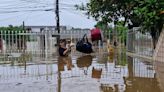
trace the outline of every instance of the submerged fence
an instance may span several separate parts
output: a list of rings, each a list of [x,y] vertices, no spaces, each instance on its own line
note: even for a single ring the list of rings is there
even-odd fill
[[[85,34],[89,34],[90,33],[89,30],[61,30],[60,34],[57,33],[57,31],[51,30],[52,31],[47,30],[43,30],[39,32],[28,31],[22,30],[14,31],[4,30],[0,30],[0,54],[1,58],[6,57],[19,57],[22,55],[26,54],[31,55],[35,55],[43,57],[43,56],[48,57],[46,56],[54,54],[56,53],[57,45],[57,36],[61,35],[60,36],[60,38],[64,38],[70,40],[74,43],[76,43],[78,39],[83,38],[81,37]]]
[[[62,82],[67,79],[74,80],[77,78],[86,79],[91,79],[92,67],[98,68],[102,68],[103,70],[101,77],[100,82],[103,85],[102,88],[104,90],[103,86],[107,87],[114,84],[119,84],[119,86],[124,85],[124,82],[128,81],[132,78],[137,78],[135,79],[141,80],[146,78],[152,80],[154,77],[154,72],[152,64],[146,64],[135,58],[126,58],[126,48],[124,51],[120,51],[117,47],[117,55],[111,59],[106,54],[102,55],[97,55],[93,60],[88,68],[79,68],[77,65],[77,59],[76,55],[72,57],[71,63],[73,64],[72,70],[68,70],[68,66],[64,65],[64,71],[58,72],[59,65],[57,65],[58,59],[57,57],[53,57],[57,55],[53,55],[56,51],[56,36],[58,36],[57,32],[53,31],[49,31],[45,30],[47,31],[35,32],[28,31],[8,32],[9,31],[4,32],[0,31],[0,48],[1,52],[0,53],[1,60],[6,62],[0,62],[1,66],[0,67],[0,75],[1,73],[0,79],[0,83],[16,82],[16,85],[21,85],[22,80],[24,82],[33,81],[30,83],[36,86],[38,81],[49,87],[54,89],[52,91],[56,90],[60,88]],[[150,42],[152,41],[148,33],[144,35],[133,31],[131,35],[129,32],[128,36],[133,37],[135,34],[134,38],[130,38],[127,43],[128,49],[139,54],[146,55],[150,55],[141,51],[145,50],[148,51],[147,49],[140,50],[140,49],[149,47],[150,49],[152,45],[149,43],[145,43],[145,41]],[[71,42],[76,43],[85,33],[90,34],[89,30],[84,31],[84,30],[73,30],[69,31],[61,31],[61,38],[65,38],[73,41]],[[53,85],[44,84],[44,80],[54,81]],[[28,92],[32,92],[39,89],[32,88],[28,88]],[[45,58],[51,58],[48,56],[53,56],[52,60],[45,60]],[[87,69],[87,75],[83,74],[85,69]],[[25,91],[26,90],[20,90],[20,92]],[[38,60],[40,62],[34,62]],[[149,70],[147,69],[152,68]],[[128,48],[133,48],[131,49]],[[128,76],[129,73],[129,78]],[[60,74],[60,79],[59,77]],[[47,89],[50,90],[52,89]]]
[[[71,40],[71,42],[76,44],[78,40],[82,38],[84,34],[86,34],[90,35],[90,30],[82,30],[78,29],[80,30],[61,30],[60,34],[56,33],[58,32],[54,30],[43,30],[39,32],[37,32],[26,30],[11,31],[5,30],[0,30],[0,56],[1,58],[6,57],[11,57],[30,56],[30,55],[37,56],[41,56],[39,57],[44,58],[50,56],[51,56],[56,53],[57,47],[57,36],[61,35],[60,36],[60,38],[64,38],[70,40]],[[119,36],[119,33],[115,34],[110,34],[109,33],[110,37],[107,37],[104,35],[105,40],[112,38],[112,45],[115,40],[119,43],[117,43],[118,47],[120,47],[124,44],[121,43],[124,43],[127,47],[127,49],[126,50],[130,52],[136,53],[139,55],[152,56],[153,54],[154,49],[153,48],[152,38],[149,33],[146,33],[144,34],[138,31],[137,30],[136,32],[137,28],[133,28],[135,29],[129,31],[126,36]],[[125,41],[125,37],[127,37],[126,39],[126,43]],[[106,46],[108,45],[103,45]]]

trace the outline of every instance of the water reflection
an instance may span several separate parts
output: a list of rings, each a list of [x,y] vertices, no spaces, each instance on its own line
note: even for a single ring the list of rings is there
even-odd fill
[[[128,66],[129,76],[125,77],[124,78],[125,86],[126,84],[125,92],[161,92],[159,87],[158,84],[155,74],[155,71],[151,69],[147,68],[150,66],[151,66],[153,65],[149,63],[149,65],[148,66],[147,62],[143,62],[141,63],[135,60],[131,57],[128,57]],[[144,69],[145,68],[147,69]]]
[[[80,55],[69,57],[57,57],[56,60],[58,61],[42,61],[42,63],[36,63],[28,61],[18,62],[21,66],[14,62],[14,64],[6,64],[0,65],[0,83],[5,86],[0,86],[0,92],[15,92],[9,90],[11,87],[18,92],[161,92],[157,82],[156,75],[153,64],[150,62],[144,61],[140,59],[137,58],[127,57],[124,52],[121,51],[117,53],[112,55],[112,56],[107,53],[106,54],[94,55]],[[6,91],[2,90],[5,89]],[[32,90],[27,90],[30,89]],[[36,91],[31,91],[34,90]]]
[[[73,69],[71,68],[74,67],[72,63],[71,57],[60,57],[59,55],[58,60],[58,92],[61,92],[61,72],[64,71],[65,71],[65,69],[69,70]],[[66,69],[65,67],[66,65]]]
[[[92,64],[92,58],[94,58],[90,55],[84,55],[86,56],[82,56],[78,58],[77,57],[77,62],[76,63],[78,68],[79,68],[84,70],[84,74],[87,75],[88,66],[89,68]]]
[[[101,78],[102,70],[103,69],[95,69],[93,66],[92,71],[92,78],[100,79]]]
[[[72,63],[71,57],[59,57],[58,60],[58,71],[64,71],[65,69],[65,65],[67,69],[67,70],[71,70],[72,68],[73,67],[74,67]]]
[[[78,92],[79,90],[78,88],[73,86],[79,86],[79,88],[84,88],[89,90],[85,91],[82,92],[86,92],[134,92],[161,92],[156,79],[155,72],[151,67],[153,67],[152,63],[148,63],[139,59],[134,58],[130,57],[126,57],[127,62],[119,60],[121,58],[117,56],[115,56],[119,58],[115,58],[111,57],[115,60],[112,60],[107,58],[106,60],[106,56],[108,56],[108,54],[96,57],[89,55],[78,57],[77,57],[75,62],[73,62],[73,66],[71,72],[66,71],[68,72],[66,73],[71,75],[69,77],[65,77],[65,75],[59,72],[60,76],[58,83],[59,84],[58,88],[62,90],[58,90],[58,92],[67,92],[64,90],[68,90],[68,87],[65,86],[70,86],[69,92]],[[62,67],[61,72],[67,72],[63,69],[63,65],[66,63],[62,64],[58,63],[58,65]],[[94,83],[95,87],[91,90],[89,87],[93,88],[93,84],[90,83]],[[84,87],[86,84],[87,88]],[[59,62],[63,62],[61,61],[59,60]],[[124,58],[123,56],[120,57]],[[121,63],[124,62],[124,64]],[[110,62],[113,61],[115,62]]]

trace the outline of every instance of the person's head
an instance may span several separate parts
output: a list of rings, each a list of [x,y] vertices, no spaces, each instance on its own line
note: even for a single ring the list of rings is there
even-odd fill
[[[65,39],[61,39],[59,42],[60,44],[59,45],[63,47],[64,46],[66,46],[66,40]]]
[[[71,42],[71,40],[68,40],[67,43],[70,44]]]

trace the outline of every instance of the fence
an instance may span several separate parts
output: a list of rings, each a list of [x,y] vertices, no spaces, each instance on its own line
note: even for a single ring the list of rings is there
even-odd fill
[[[39,32],[29,31],[23,31],[21,30],[15,31],[1,30],[0,33],[0,57],[1,61],[10,61],[14,59],[14,60],[18,61],[31,60],[45,60],[46,58],[50,59],[50,57],[54,57],[57,51],[57,46],[56,48],[57,40],[56,38],[59,34],[61,38],[64,38],[72,41],[72,43],[76,43],[79,39],[81,39],[84,34],[90,34],[90,30],[82,30],[78,29],[80,30],[61,30],[60,34],[57,33],[57,31],[51,30],[43,30]],[[111,42],[113,43],[115,40],[119,43],[117,44],[121,51],[122,53],[124,49],[125,50],[123,45],[127,45],[127,51],[135,53],[139,55],[152,56],[153,54],[154,49],[153,48],[152,39],[149,33],[146,33],[144,34],[138,31],[137,30],[136,32],[137,28],[134,29],[129,31],[125,37],[125,33],[120,34],[122,33],[117,32],[117,34],[115,33],[109,33],[110,37],[109,38],[112,38]],[[73,52],[75,56],[77,53],[75,50],[75,48],[73,48],[72,52]],[[104,38],[108,38],[104,34]],[[107,45],[104,45],[104,48],[106,48]],[[122,45],[123,46],[123,50],[122,47]],[[124,41],[127,40],[126,42]]]
[[[128,76],[128,72],[133,75],[139,77],[151,77],[154,73],[154,71],[149,71],[147,67],[139,62],[138,63],[136,59],[132,59],[133,64],[131,66],[128,71],[128,67],[130,66],[126,66],[127,62],[126,56],[124,52],[118,50],[118,52],[116,56],[113,61],[108,61],[107,59],[107,55],[103,55],[102,58],[100,55],[96,55],[96,56],[93,60],[92,64],[88,69],[87,75],[84,74],[84,69],[80,68],[78,68],[76,62],[77,58],[76,55],[72,57],[72,62],[74,66],[71,71],[66,70],[61,72],[61,76],[58,70],[58,66],[56,64],[58,60],[55,56],[55,59],[53,55],[56,51],[56,46],[55,48],[57,32],[53,31],[46,31],[48,30],[40,32],[23,31],[19,31],[14,33],[13,31],[9,32],[8,31],[4,32],[1,31],[1,37],[0,35],[1,43],[1,53],[0,51],[2,61],[6,61],[0,67],[0,75],[1,73],[0,79],[0,83],[7,83],[9,82],[16,83],[16,87],[14,86],[14,89],[19,89],[18,92],[23,92],[21,91],[30,92],[41,90],[37,87],[41,87],[39,85],[41,82],[44,87],[42,91],[48,90],[50,92],[56,92],[57,88],[59,90],[61,86],[63,87],[61,83],[65,81],[62,81],[67,79],[71,80],[75,80],[79,78],[82,80],[91,80],[91,70],[93,66],[96,68],[102,68],[103,70],[101,77],[100,82],[103,85],[101,89],[106,90],[103,86],[106,85],[110,87],[110,86],[115,84],[119,84],[119,87],[124,84],[124,80],[126,82],[123,78]],[[64,30],[64,31],[61,32],[61,38],[71,39],[75,44],[79,38],[80,39],[85,33],[89,34],[89,31],[81,31],[83,30],[78,31],[70,30],[70,32]],[[21,81],[26,83],[22,85],[29,86],[34,85],[34,87],[30,88],[26,88],[20,85]],[[138,39],[141,37],[135,36],[137,38],[133,39],[129,39],[132,41],[135,41],[135,43],[139,43]],[[137,50],[139,44],[135,47],[134,51],[139,51]],[[52,81],[53,81],[52,85],[51,82],[47,83],[47,81],[45,80]],[[10,86],[15,85],[15,84],[8,84],[10,88]],[[123,86],[119,89],[121,89],[125,90]],[[50,57],[50,56],[53,56],[52,61]],[[50,60],[43,60],[47,58]],[[141,72],[143,71],[147,71],[145,73]],[[38,62],[34,62],[38,60],[40,61]],[[6,89],[8,86],[5,85]],[[129,43],[127,45],[130,47]],[[144,67],[144,69],[143,69],[140,67]],[[27,83],[30,81],[32,83]],[[139,70],[140,68],[143,70]],[[150,37],[145,36],[148,38]],[[137,40],[135,39],[138,38]],[[29,60],[32,59],[34,60]],[[73,82],[75,81],[70,81]]]
[[[38,32],[26,31],[22,30],[14,31],[5,30],[1,30],[0,33],[0,53],[1,59],[7,58],[8,59],[12,57],[17,58],[17,57],[26,56],[31,56],[31,55],[35,56],[39,56],[44,57],[42,58],[48,57],[56,53],[57,46],[56,48],[57,40],[56,38],[59,34],[61,39],[62,38],[63,38],[71,40],[74,43],[76,43],[78,39],[83,38],[81,37],[85,34],[89,34],[89,30],[61,30],[60,34],[56,33],[58,32],[53,30],[54,31],[45,30]],[[6,61],[5,59],[4,61]]]
[[[75,85],[73,87],[77,86],[79,82],[87,84],[84,88],[88,91],[87,89],[91,88],[92,85],[89,83],[93,82],[91,77],[92,71],[92,67],[99,68],[103,69],[101,77],[99,80],[100,86],[98,84],[97,88],[102,91],[109,91],[109,88],[113,89],[117,89],[120,91],[129,90],[125,88],[136,87],[136,85],[139,85],[146,80],[147,87],[154,88],[156,84],[155,79],[155,72],[152,63],[148,63],[136,58],[126,57],[126,49],[121,50],[119,47],[115,52],[116,52],[113,58],[109,57],[108,58],[108,54],[96,55],[93,59],[91,64],[89,67],[79,68],[77,65],[77,54],[73,55],[71,62],[73,65],[72,70],[68,70],[68,65],[61,66],[66,70],[59,72],[58,66],[57,61],[58,63],[58,58],[53,55],[56,51],[56,46],[55,48],[56,41],[56,37],[59,34],[55,31],[49,31],[44,31],[39,32],[23,31],[16,31],[18,32],[10,31],[0,31],[0,60],[1,58],[0,65],[1,63],[0,70],[0,83],[2,83],[0,90],[6,89],[17,90],[17,92],[36,92],[38,91],[43,92],[47,91],[48,92],[60,92],[59,90],[65,89],[64,87],[69,87],[69,88],[66,88],[67,92],[71,88],[70,83]],[[143,34],[134,30],[128,33],[127,42],[127,50],[141,55],[152,56],[148,53],[153,51],[152,40],[149,33]],[[78,39],[80,39],[85,33],[89,34],[89,30],[84,31],[82,30],[72,30],[68,31],[64,30],[60,33],[61,38],[71,39],[73,43],[76,43]],[[118,47],[122,46],[122,39],[126,39],[124,38],[120,37],[113,40],[118,40]],[[144,90],[142,86],[137,86],[137,90],[138,89]],[[84,72],[84,70],[87,70],[87,76]],[[51,55],[54,58],[50,58]],[[130,82],[130,85],[126,84]],[[155,84],[152,87],[151,84]],[[112,39],[115,35],[114,33]],[[96,84],[95,82],[92,84]],[[96,88],[96,86],[93,87]]]
[[[131,30],[127,33],[127,51],[135,53],[139,55],[148,56],[152,57],[153,55],[154,50],[153,47],[152,38],[150,34],[151,33],[145,32],[147,33],[142,33],[138,31],[137,32],[138,28],[135,28]]]

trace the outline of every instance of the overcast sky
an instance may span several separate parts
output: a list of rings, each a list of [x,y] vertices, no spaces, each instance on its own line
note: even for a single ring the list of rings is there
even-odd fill
[[[54,9],[54,4],[55,0],[0,0],[0,26],[8,26],[9,24],[16,25],[21,25],[23,21],[25,21],[25,25],[35,25],[39,26],[44,25],[56,25],[55,14],[55,12],[53,11],[45,11],[43,10],[50,9]],[[76,4],[80,4],[83,2],[87,2],[87,0],[59,0],[60,6],[60,25],[63,25],[81,28],[93,28],[96,22],[92,19],[88,19],[86,15],[85,15],[80,11],[75,10],[74,6],[72,6]]]

